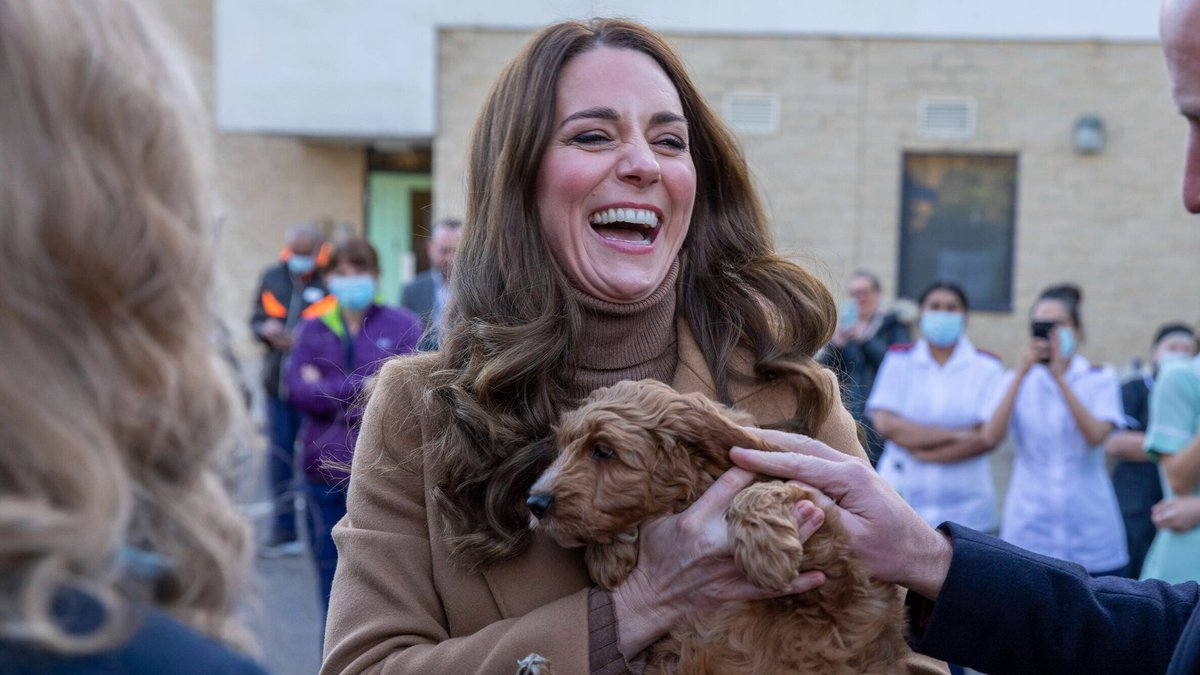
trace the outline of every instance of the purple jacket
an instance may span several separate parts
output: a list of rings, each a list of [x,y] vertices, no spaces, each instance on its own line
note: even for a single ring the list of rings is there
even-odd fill
[[[387,358],[415,351],[423,329],[419,317],[407,310],[374,304],[367,308],[359,335],[349,338],[338,309],[334,309],[317,318],[304,321],[297,330],[287,375],[290,403],[305,416],[300,436],[303,443],[303,468],[310,481],[333,483],[346,479],[351,458],[365,401],[359,401],[364,382],[378,371]],[[320,382],[306,382],[301,376],[301,367],[309,363],[321,371]],[[326,466],[331,461],[338,466]]]

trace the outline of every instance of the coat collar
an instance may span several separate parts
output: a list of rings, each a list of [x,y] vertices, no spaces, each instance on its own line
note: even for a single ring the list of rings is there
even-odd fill
[[[913,356],[919,362],[929,366],[948,369],[956,367],[964,361],[975,355],[977,349],[964,332],[959,338],[951,355],[945,364],[938,364],[934,358],[928,342],[925,338],[920,338],[913,346]]]
[[[732,406],[750,414],[761,425],[769,425],[791,419],[796,415],[798,404],[795,391],[789,386],[778,382],[766,382],[748,378],[730,378],[729,391]],[[694,338],[686,321],[679,319],[677,323],[679,359],[672,387],[682,393],[698,392],[716,400],[716,387],[704,356]],[[753,358],[748,350],[739,348],[732,356],[732,365],[735,372],[747,375],[753,373]]]

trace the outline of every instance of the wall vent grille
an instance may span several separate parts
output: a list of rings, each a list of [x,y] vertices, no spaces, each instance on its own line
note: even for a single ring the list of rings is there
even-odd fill
[[[960,97],[920,97],[918,104],[918,133],[925,137],[966,139],[974,136],[976,125],[976,102],[974,98]]]
[[[766,135],[778,133],[780,124],[780,96],[774,93],[729,93],[723,97],[723,111],[726,121],[733,130],[741,133]]]

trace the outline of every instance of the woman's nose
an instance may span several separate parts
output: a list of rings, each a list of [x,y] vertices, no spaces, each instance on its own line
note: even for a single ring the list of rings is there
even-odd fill
[[[661,168],[658,161],[658,157],[648,143],[643,139],[625,144],[624,154],[618,166],[618,175],[623,180],[642,187],[656,183],[661,178]]]

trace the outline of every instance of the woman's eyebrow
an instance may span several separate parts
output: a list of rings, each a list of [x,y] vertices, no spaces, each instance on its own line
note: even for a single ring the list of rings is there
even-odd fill
[[[665,111],[656,113],[651,118],[651,124],[656,126],[659,125],[671,123],[681,123],[687,126],[688,122],[687,118],[680,114]]]
[[[620,115],[614,108],[599,106],[578,111],[566,117],[560,127],[578,119],[598,119],[610,121],[620,121]],[[688,123],[687,118],[677,113],[665,111],[653,114],[650,120],[652,125],[659,125],[671,123]]]
[[[610,107],[592,107],[574,113],[565,118],[560,126],[565,125],[572,121],[580,119],[599,119],[611,121],[619,121],[620,117],[616,110]]]

